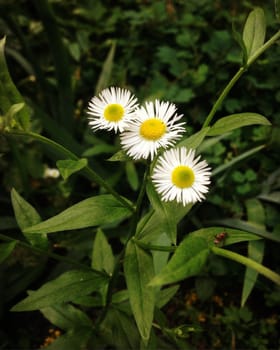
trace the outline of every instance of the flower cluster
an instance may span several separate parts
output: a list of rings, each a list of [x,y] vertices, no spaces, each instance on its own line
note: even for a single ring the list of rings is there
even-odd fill
[[[89,124],[94,131],[99,130],[113,130],[120,133],[120,141],[122,149],[132,158],[136,160],[141,159],[153,159],[158,156],[151,178],[157,191],[160,195],[163,201],[176,201],[185,205],[199,201],[205,198],[210,182],[210,178],[211,172],[206,161],[199,161],[200,157],[195,158],[195,151],[184,147],[178,148],[172,148],[182,136],[185,130],[184,125],[185,123],[181,121],[183,115],[177,114],[177,108],[173,103],[156,100],[152,102],[146,102],[143,106],[139,106],[137,99],[129,90],[116,87],[112,87],[103,90],[98,96],[94,96],[89,103],[88,109],[89,119]],[[158,155],[161,149],[166,150],[162,155]]]

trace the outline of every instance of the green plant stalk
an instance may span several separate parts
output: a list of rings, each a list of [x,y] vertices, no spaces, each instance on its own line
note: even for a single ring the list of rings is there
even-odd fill
[[[227,258],[242,264],[257,271],[257,272],[261,274],[275,283],[279,285],[280,285],[280,275],[276,273],[268,268],[260,264],[253,260],[239,254],[222,248],[216,247],[212,247],[211,249],[214,254]]]
[[[224,100],[232,88],[253,62],[265,51],[277,41],[280,37],[280,30],[277,32],[263,45],[249,58],[245,66],[240,67],[236,74],[233,77],[226,86],[217,100],[214,104],[203,125],[202,128],[209,126],[214,116]]]
[[[44,250],[35,246],[33,246],[27,243],[17,239],[14,239],[10,237],[3,234],[0,234],[0,239],[7,242],[12,242],[16,241],[16,244],[29,249],[33,251],[42,255],[44,255],[56,260],[59,261],[70,264],[77,267],[93,271],[98,274],[103,276],[107,276],[108,278],[108,275],[101,271],[97,270],[94,269],[88,266],[78,262],[76,260],[62,256],[53,252]]]
[[[46,137],[39,134],[33,132],[21,131],[12,130],[7,133],[8,134],[27,137],[31,137],[43,143],[48,145],[60,153],[69,158],[73,160],[78,160],[80,158],[60,144]],[[124,206],[128,208],[131,212],[135,211],[133,206],[131,205],[123,198],[110,186],[94,171],[87,165],[82,171],[93,181],[97,183],[104,188],[111,194]]]

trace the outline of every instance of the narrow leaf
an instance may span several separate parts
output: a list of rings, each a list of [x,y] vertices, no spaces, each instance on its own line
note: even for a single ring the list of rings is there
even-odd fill
[[[201,237],[197,237],[193,236],[187,236],[180,244],[173,255],[168,263],[156,277],[151,281],[149,285],[156,286],[177,282],[189,277],[197,275],[205,264],[209,254],[209,250],[208,245],[206,239]]]
[[[71,159],[65,160],[58,160],[56,163],[57,166],[64,180],[68,179],[69,176],[81,170],[82,169],[87,166],[88,163],[87,160],[88,159],[82,158],[78,160],[69,160]]]
[[[95,95],[99,94],[101,91],[102,90],[109,85],[109,81],[111,76],[111,72],[113,67],[113,62],[115,54],[116,44],[115,40],[114,42],[113,40],[111,47],[103,65],[102,70],[97,83],[95,91]]]
[[[4,51],[6,38],[0,39],[0,88],[1,92],[0,97],[0,114],[4,115],[9,112],[12,105],[24,103],[23,99],[12,80],[8,69],[5,57]],[[15,121],[19,127],[25,130],[28,130],[30,125],[30,115],[28,107],[25,104],[23,107],[17,110],[16,117]],[[10,124],[9,120],[7,124]]]
[[[165,227],[165,231],[173,244],[176,244],[177,238],[177,225],[179,222],[189,211],[192,208],[193,204],[191,204],[184,206],[176,201],[170,202],[164,202],[161,200],[152,183],[148,182],[146,189],[147,190],[147,194],[152,205],[155,210],[159,215],[161,219],[157,223]]]
[[[36,310],[59,304],[65,302],[71,301],[77,297],[90,294],[91,293],[98,290],[107,283],[107,278],[92,271],[72,270],[61,275],[57,278],[45,284],[36,291],[31,293],[29,296],[17,304],[12,309],[12,311],[29,311]]]
[[[92,257],[92,261],[91,266],[95,269],[101,271],[105,271],[110,275],[112,274],[114,267],[114,256],[112,250],[112,249],[105,236],[101,229],[98,229],[95,238],[93,246]]]
[[[177,146],[180,147],[184,146],[185,147],[189,149],[191,148],[194,149],[198,148],[198,147],[202,142],[207,134],[208,134],[210,127],[208,127],[201,129],[201,130],[187,138],[180,142],[179,142]]]
[[[244,231],[230,228],[223,226],[225,227],[210,227],[197,230],[188,234],[191,236],[200,237],[204,238],[207,242],[208,246],[211,247],[217,244],[216,241],[217,237],[222,233],[224,233],[224,237],[218,244],[224,246],[238,243],[246,241],[253,241],[262,239],[258,235]]]
[[[112,195],[101,195],[99,196],[91,197],[76,204],[57,215],[34,226],[25,229],[25,233],[49,233],[76,229],[87,228],[87,227],[103,225],[116,222],[124,219],[130,216],[131,214],[130,210],[126,207],[122,206]]]
[[[244,44],[246,48],[248,58],[254,55],[255,52],[264,44],[265,38],[266,28],[266,24],[264,12],[261,8],[258,7],[251,11],[246,21],[243,32],[243,38]]]
[[[231,131],[238,128],[251,125],[271,125],[271,123],[263,116],[259,114],[255,113],[238,113],[240,114],[235,114],[224,117],[219,119],[211,128],[208,132],[207,136],[212,136],[221,135]]]
[[[17,242],[15,241],[11,241],[13,242],[5,243],[1,243],[0,246],[0,264],[6,259],[9,257],[9,256],[13,251],[15,247]]]
[[[92,322],[90,318],[86,314],[86,313],[70,304],[60,304],[51,306],[40,310],[44,317],[48,320],[54,325],[64,330],[68,330],[76,328],[88,327],[92,327]]]
[[[147,285],[154,276],[153,263],[151,255],[146,252],[130,241],[127,246],[125,256],[124,267],[125,277],[127,285],[131,307],[141,336],[144,342],[148,342],[149,338],[154,314],[155,296],[155,292],[154,288]]]
[[[246,201],[247,217],[250,222],[254,222],[259,225],[265,230],[265,224],[264,226],[265,218],[265,214],[264,209],[261,203],[258,199],[254,198]],[[257,279],[258,275],[257,271],[253,269],[247,267],[245,273],[243,287],[242,292],[241,305],[244,306],[250,294],[253,289]],[[248,242],[248,257],[259,263],[262,263],[264,254],[264,240]]]
[[[11,194],[11,199],[16,219],[18,225],[28,241],[33,245],[45,249],[48,247],[48,240],[45,234],[34,231],[32,233],[28,233],[24,232],[25,228],[35,225],[41,222],[41,218],[33,206],[32,206],[23,198],[20,195],[15,189],[12,189]]]

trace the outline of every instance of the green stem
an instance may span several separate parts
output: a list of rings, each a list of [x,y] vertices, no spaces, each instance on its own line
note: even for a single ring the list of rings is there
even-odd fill
[[[88,266],[78,262],[77,261],[67,257],[62,256],[53,252],[44,250],[17,239],[7,236],[3,234],[0,234],[0,239],[7,242],[12,242],[16,241],[16,244],[29,249],[35,252],[40,254],[45,255],[53,259],[76,266],[80,268],[81,268],[93,271],[98,274],[105,276],[105,273],[102,272],[94,269]]]
[[[208,126],[212,120],[217,111],[225,98],[228,94],[229,92],[235,84],[243,74],[244,73],[246,69],[245,67],[241,67],[238,71],[226,86],[217,100],[214,104],[211,110],[204,123],[202,128],[204,128]]]
[[[263,45],[250,57],[249,58],[246,65],[240,68],[230,81],[226,86],[217,100],[214,104],[202,127],[203,128],[207,127],[211,122],[214,116],[221,105],[223,101],[230,91],[235,84],[244,73],[255,60],[265,51],[277,41],[280,37],[280,30],[275,34]]]
[[[32,132],[11,130],[8,134],[20,136],[31,137],[49,146],[65,156],[65,157],[69,158],[73,160],[79,160],[79,157],[60,144],[46,137],[39,134]],[[82,171],[89,177],[89,179],[97,183],[102,187],[106,189],[108,193],[112,194],[121,204],[127,208],[132,212],[134,212],[134,207],[130,204],[122,197],[105,181],[94,171],[87,165]]]
[[[233,260],[246,266],[255,270],[278,285],[280,285],[280,275],[253,260],[243,256],[239,254],[222,248],[216,247],[212,247],[211,249],[214,254]]]

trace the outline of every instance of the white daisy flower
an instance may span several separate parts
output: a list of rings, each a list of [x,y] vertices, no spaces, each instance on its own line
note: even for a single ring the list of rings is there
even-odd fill
[[[177,123],[182,117],[184,115],[177,115],[176,113],[177,107],[172,103],[159,101],[158,99],[153,102],[148,102],[143,106],[140,107],[135,110],[135,119],[130,122],[127,129],[121,134],[120,138],[121,146],[127,153],[130,156],[134,159],[138,159],[142,158],[147,159],[150,155],[152,160],[160,147],[166,148],[175,144],[185,130],[183,126],[185,122]]]
[[[175,200],[179,203],[183,203],[184,206],[190,203],[194,203],[198,201],[202,201],[205,197],[204,194],[208,192],[208,186],[210,183],[211,170],[206,161],[199,161],[200,157],[195,158],[195,151],[191,149],[187,150],[184,146],[180,148],[174,148],[167,151],[161,156],[159,158],[153,171],[152,180],[158,193],[159,193],[163,201],[171,201]]]
[[[129,90],[116,87],[113,87],[102,90],[98,96],[95,96],[90,100],[87,113],[90,115],[89,120],[89,124],[94,131],[98,129],[103,129],[110,130],[114,129],[115,132],[119,131],[122,132],[125,128],[128,122],[132,117],[134,113],[135,108],[138,106],[137,99]]]

